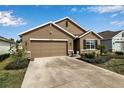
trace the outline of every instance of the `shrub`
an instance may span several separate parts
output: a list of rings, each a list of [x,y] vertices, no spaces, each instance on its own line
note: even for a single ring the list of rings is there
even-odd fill
[[[95,58],[95,53],[88,53],[87,55],[87,53],[83,56],[86,58],[91,58],[89,59],[94,58]]]
[[[95,63],[104,63],[110,60],[112,58],[109,56],[100,56],[95,59]]]
[[[100,56],[96,58],[91,58],[93,59],[89,58],[82,58],[80,59],[89,63],[96,63],[101,64],[99,63],[104,63],[110,60],[110,57],[108,56]]]
[[[85,54],[83,52],[81,55],[80,53],[81,58],[83,58]]]
[[[112,49],[108,49],[108,52],[112,52]]]
[[[80,59],[82,60],[89,63],[94,63],[95,61],[95,59],[83,58]]]
[[[10,55],[11,54],[8,53],[0,55],[0,61],[2,61],[9,57]]]
[[[23,58],[23,60],[21,57],[20,59],[16,59],[10,63],[4,68],[7,70],[14,70],[23,69],[27,67],[28,67],[29,61],[27,58]]]
[[[18,40],[17,39],[15,46],[10,48],[10,51],[13,56],[13,57],[18,58],[22,58],[26,57],[26,52],[24,48],[22,48]]]
[[[119,51],[116,51],[115,54],[119,55],[123,55],[124,53]]]
[[[97,49],[100,50],[100,51],[101,56],[104,52],[105,54],[106,47],[103,45],[98,45]]]

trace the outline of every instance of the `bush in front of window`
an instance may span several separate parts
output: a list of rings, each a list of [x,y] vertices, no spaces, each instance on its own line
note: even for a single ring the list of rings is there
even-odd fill
[[[115,54],[119,55],[123,55],[124,53],[120,51],[116,51]]]
[[[28,67],[29,61],[27,58],[18,58],[20,59],[15,59],[15,60],[11,62],[6,66],[5,67],[6,70],[14,70],[23,69]]]
[[[83,56],[86,58],[91,58],[89,59],[95,58],[95,53],[88,53],[87,55],[87,53]]]
[[[104,52],[105,53],[106,48],[105,45],[99,45],[98,44],[97,49],[100,50],[100,54],[101,56]]]
[[[0,55],[0,62],[1,62],[10,56],[10,55],[11,54],[8,53]]]
[[[80,58],[82,60],[89,63],[94,63],[101,64],[106,62],[110,60],[112,58],[109,56],[99,56],[95,58],[88,58],[84,57]]]

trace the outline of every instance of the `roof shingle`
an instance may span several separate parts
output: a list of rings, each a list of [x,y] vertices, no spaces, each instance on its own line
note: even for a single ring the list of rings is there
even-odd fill
[[[112,39],[112,37],[113,37],[122,31],[122,30],[117,31],[113,31],[107,30],[108,31],[104,31],[99,33],[97,33],[105,39]]]

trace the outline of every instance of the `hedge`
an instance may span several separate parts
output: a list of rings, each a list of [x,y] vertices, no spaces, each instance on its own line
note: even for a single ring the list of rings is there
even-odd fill
[[[111,59],[109,56],[100,56],[96,58],[91,58],[93,59],[89,58],[83,58],[85,57],[81,58],[80,59],[89,63],[104,63]]]
[[[19,58],[21,59],[16,59],[8,64],[5,68],[7,70],[14,70],[23,69],[27,67],[28,67],[29,61],[27,58]]]
[[[0,55],[0,62],[1,62],[10,56],[10,55],[11,54],[8,53]]]

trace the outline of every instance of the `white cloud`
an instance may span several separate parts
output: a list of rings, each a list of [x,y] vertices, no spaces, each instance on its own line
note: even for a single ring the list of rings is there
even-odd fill
[[[77,10],[78,9],[74,7],[72,8],[71,9],[72,12],[76,12]]]
[[[86,10],[84,7],[78,8],[75,7],[71,8],[71,11],[74,12],[82,12]]]
[[[117,15],[119,14],[117,13],[113,14],[112,13],[111,18],[118,16]]]
[[[86,10],[86,9],[82,7],[83,8],[80,8],[79,12],[82,12]]]
[[[4,26],[16,26],[25,25],[27,23],[25,22],[24,21],[22,18],[16,17],[12,15],[14,13],[11,11],[0,11],[0,24]]]
[[[120,5],[115,5],[111,6],[113,5],[109,6],[106,5],[102,6],[93,6],[87,7],[87,11],[88,10],[92,12],[103,13],[109,13],[122,12],[124,11],[124,6],[122,5],[118,6]]]
[[[110,24],[118,26],[124,26],[124,21],[114,21],[110,23]]]

